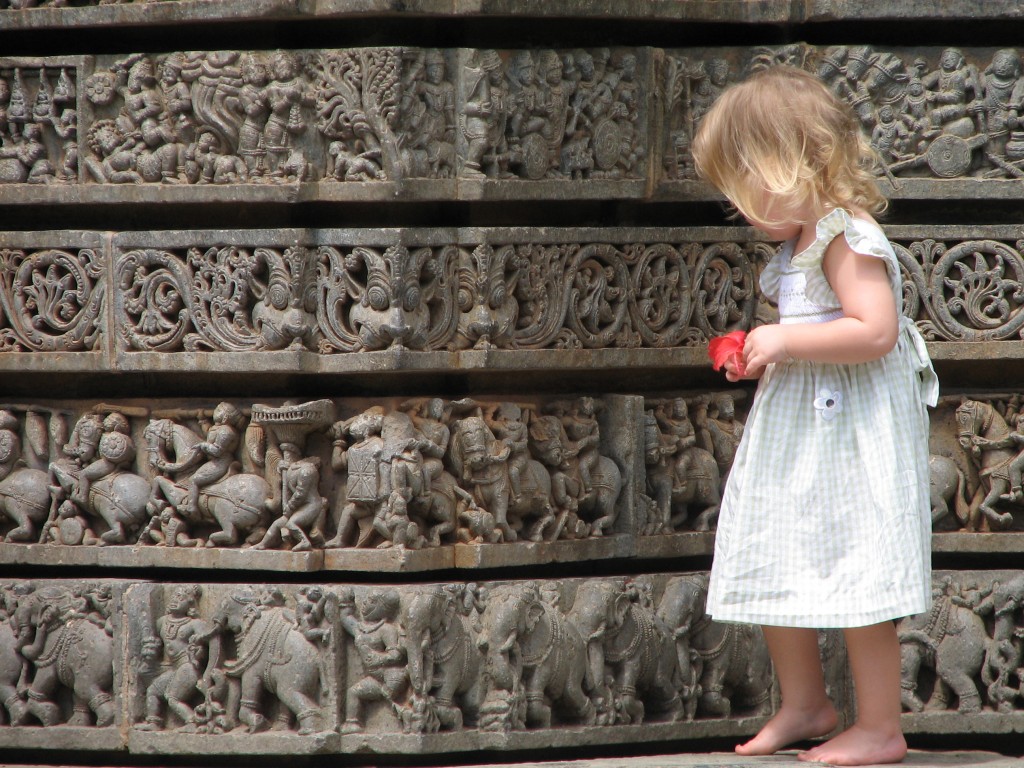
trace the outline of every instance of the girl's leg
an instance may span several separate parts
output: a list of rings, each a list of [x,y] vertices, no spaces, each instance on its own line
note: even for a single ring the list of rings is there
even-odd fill
[[[908,750],[901,731],[900,676],[900,647],[894,623],[888,622],[844,630],[851,671],[855,688],[857,719],[852,727],[829,741],[801,755],[802,760],[840,765],[860,765],[901,762]]]
[[[837,714],[826,694],[824,679],[819,653],[817,631],[812,629],[773,627],[765,626],[763,629],[781,691],[781,708],[753,739],[735,748],[740,755],[769,755],[795,742],[827,734],[837,726]]]

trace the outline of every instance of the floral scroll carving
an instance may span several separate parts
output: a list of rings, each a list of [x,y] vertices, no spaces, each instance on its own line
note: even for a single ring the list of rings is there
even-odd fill
[[[82,249],[77,251],[50,249],[30,251],[3,249],[0,254],[0,351],[90,351],[95,349],[104,324],[105,288],[104,282],[105,260],[95,249]]]
[[[712,335],[751,323],[756,308],[755,275],[771,252],[764,245],[578,244],[482,244],[475,246],[331,246],[286,248],[227,246],[171,251],[146,249],[123,252],[116,268],[121,309],[120,336],[131,351],[257,351],[296,348],[327,354],[403,347],[422,351],[476,348],[501,349],[660,347],[696,345]]]

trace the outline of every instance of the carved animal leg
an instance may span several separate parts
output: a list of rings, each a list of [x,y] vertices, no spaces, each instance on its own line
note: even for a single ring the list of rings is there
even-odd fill
[[[223,530],[212,533],[207,542],[207,547],[224,546],[229,546],[237,544],[239,540],[239,535],[235,524],[229,520],[226,520],[221,522]]]
[[[76,698],[73,705],[73,712],[71,716],[65,724],[69,726],[78,727],[87,727],[91,724],[90,709],[89,704]]]
[[[943,679],[937,678],[935,682],[935,686],[932,695],[925,706],[925,710],[930,711],[942,711],[947,708],[949,701],[949,687]]]
[[[992,505],[998,502],[1001,496],[1007,489],[1007,484],[1005,481],[993,482],[993,483],[988,493],[979,508],[984,515],[989,518],[991,526],[994,530],[1003,530],[1010,527],[1013,521],[1011,513],[999,513]]]
[[[9,694],[3,699],[3,704],[10,716],[10,725],[20,725],[25,722],[29,714],[25,702],[12,687]]]
[[[723,689],[720,683],[706,685],[700,699],[700,711],[706,715],[716,717],[729,717],[731,712],[731,701],[723,695]]]
[[[77,675],[74,684],[74,694],[76,701],[87,705],[96,715],[96,727],[106,727],[113,724],[116,710],[112,695],[104,689],[103,684],[110,686],[112,682],[110,679],[104,680],[82,680],[82,675]]]
[[[596,722],[597,714],[596,708],[591,700],[583,691],[581,686],[576,684],[570,684],[565,691],[564,702],[570,712],[584,724],[591,725]]]
[[[262,695],[262,685],[261,674],[251,674],[251,669],[243,676],[239,712],[239,720],[248,727],[248,732],[253,733],[265,730],[271,725],[259,711]]]
[[[958,711],[965,714],[972,714],[981,711],[979,692],[971,676],[961,668],[951,668],[951,664],[942,662],[940,657],[936,672],[946,684],[959,698]]]
[[[35,527],[28,513],[20,510],[14,511],[9,508],[6,510],[8,517],[19,524],[14,528],[5,536],[5,541],[12,542],[18,542],[31,540],[36,537]]]
[[[713,529],[714,525],[717,520],[720,509],[719,505],[713,505],[700,513],[695,521],[694,526],[694,531],[709,531]]]
[[[294,714],[299,726],[299,735],[305,735],[311,734],[320,730],[320,708],[314,700],[301,691],[297,690],[293,690],[278,694],[279,696],[289,710]]]
[[[28,699],[26,703],[26,708],[29,713],[37,717],[44,726],[50,726],[59,724],[60,720],[60,709],[57,704],[48,700],[49,698],[48,694],[35,689],[30,689],[27,693]]]
[[[110,529],[101,535],[100,540],[101,544],[120,544],[125,542],[126,536],[123,524],[115,520],[111,525]]]

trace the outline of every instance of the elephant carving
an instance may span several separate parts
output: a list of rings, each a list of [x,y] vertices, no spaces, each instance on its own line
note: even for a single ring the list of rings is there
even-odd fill
[[[598,699],[599,719],[611,724],[641,724],[649,711],[660,713],[661,719],[680,720],[683,710],[680,694],[682,682],[671,632],[649,605],[644,587],[618,578],[612,581],[590,581],[581,585],[569,616],[587,643],[591,679],[600,681],[601,695]],[[612,686],[609,690],[603,682],[610,677]]]
[[[714,717],[729,717],[734,709],[750,710],[754,716],[771,713],[772,670],[768,650],[760,629],[753,626],[714,622],[705,612],[708,583],[707,574],[690,574],[674,578],[667,584],[657,609],[657,614],[669,628],[675,637],[678,661],[686,677],[692,677],[691,690],[683,696],[697,698],[696,713]]]
[[[261,712],[266,694],[276,697],[284,707],[280,713],[286,717],[289,711],[298,722],[298,733],[305,736],[322,730],[322,715],[319,699],[322,684],[318,649],[300,632],[293,612],[280,605],[266,604],[251,589],[245,588],[224,599],[212,619],[214,626],[207,637],[197,637],[196,642],[209,641],[209,657],[204,679],[205,688],[214,685],[218,664],[222,666],[229,680],[228,716],[232,717],[237,703],[239,720],[253,733],[269,728],[272,722]],[[236,650],[234,659],[222,661],[226,636],[230,637]]]
[[[0,725],[4,722],[5,712],[11,724],[22,722],[26,712],[25,703],[18,691],[18,686],[27,667],[27,661],[18,653],[19,639],[12,621],[17,605],[17,597],[10,588],[5,588],[0,596],[0,660],[0,705]]]
[[[905,709],[913,712],[947,709],[951,692],[958,696],[958,711],[966,714],[979,712],[981,708],[981,696],[975,681],[983,667],[987,648],[990,644],[983,619],[959,596],[959,587],[947,577],[942,584],[941,593],[936,596],[930,612],[902,619],[897,626],[901,649],[901,700]],[[926,705],[918,695],[918,675],[922,666],[933,666],[936,676],[935,687]]]
[[[1004,583],[995,582],[990,591],[973,610],[981,616],[994,615],[992,637],[987,643],[981,674],[982,681],[987,687],[988,701],[1001,713],[1014,712],[1014,703],[1021,693],[1020,685],[1011,683],[1011,675],[1021,676],[1021,663],[1024,658],[1024,649],[1018,623],[1021,608],[1024,603],[1024,575],[1017,575]]]
[[[534,584],[500,586],[488,593],[482,619],[484,634],[479,645],[486,655],[486,673],[490,684],[481,710],[480,729],[494,731],[521,728],[550,728],[555,709],[568,720],[589,724],[596,722],[595,707],[588,694],[594,687],[588,668],[586,646],[578,630],[549,600],[542,598],[540,589]]]
[[[423,732],[436,729],[459,730],[465,725],[475,726],[483,694],[483,656],[460,608],[466,603],[459,600],[458,585],[423,587],[406,596],[402,601],[401,618],[407,652],[409,675],[414,702],[410,711],[413,716],[409,723],[409,730]]]
[[[66,725],[107,727],[113,725],[116,709],[113,694],[113,638],[100,623],[101,618],[87,610],[85,599],[59,587],[48,587],[20,596],[13,618],[17,650],[35,669],[26,691],[27,699],[22,717],[15,724],[22,725],[29,715],[35,716],[45,727],[60,724],[63,710],[58,702],[62,687],[70,690],[74,710]]]

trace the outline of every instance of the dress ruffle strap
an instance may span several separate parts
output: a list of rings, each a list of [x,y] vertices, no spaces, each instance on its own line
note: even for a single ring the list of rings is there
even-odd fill
[[[924,338],[912,320],[901,314],[900,319],[900,334],[906,333],[910,341],[909,355],[915,372],[919,379],[919,385],[922,401],[927,405],[933,407],[937,406],[939,391],[939,381],[932,365]]]

